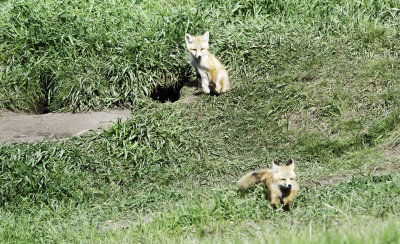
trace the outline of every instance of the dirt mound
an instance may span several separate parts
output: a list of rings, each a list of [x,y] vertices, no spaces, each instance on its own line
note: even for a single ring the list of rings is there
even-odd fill
[[[47,137],[54,140],[66,138],[76,135],[81,135],[91,130],[107,127],[113,122],[117,121],[119,118],[123,121],[127,119],[131,112],[128,110],[110,110],[108,111],[81,113],[52,113],[37,115],[30,115],[5,111],[0,111],[0,143],[9,142],[30,142],[43,140]]]

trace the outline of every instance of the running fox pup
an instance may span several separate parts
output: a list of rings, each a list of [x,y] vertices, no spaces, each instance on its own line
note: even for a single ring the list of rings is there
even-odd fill
[[[215,56],[208,51],[209,43],[209,31],[200,36],[192,36],[186,32],[185,37],[186,45],[189,52],[189,58],[191,66],[195,68],[198,81],[198,86],[200,91],[209,95],[210,91],[209,85],[210,81],[215,84],[215,92],[218,94],[226,92],[230,87],[229,81],[228,74],[226,70],[223,65],[219,62]]]
[[[291,207],[293,200],[297,194],[299,187],[297,182],[295,181],[294,164],[293,160],[289,158],[284,165],[279,165],[274,161],[272,165],[272,169],[264,169],[256,171],[251,172],[242,177],[237,183],[239,189],[246,189],[258,183],[263,182],[265,183],[270,202],[274,209],[276,209],[278,204],[282,203],[284,211],[289,211]]]

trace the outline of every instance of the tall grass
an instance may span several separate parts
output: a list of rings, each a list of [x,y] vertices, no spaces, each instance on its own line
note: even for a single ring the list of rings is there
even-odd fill
[[[398,11],[395,1],[220,1],[213,2],[193,1],[181,1],[174,3],[159,1],[154,2],[128,1],[104,1],[100,3],[93,1],[8,1],[1,6],[0,33],[0,71],[2,96],[1,106],[9,109],[31,111],[39,113],[60,110],[82,110],[118,106],[129,106],[148,96],[156,86],[173,86],[191,79],[183,38],[185,32],[196,34],[211,30],[212,47],[232,71],[243,72],[246,67],[255,65],[260,69],[266,69],[268,73],[274,73],[302,56],[315,55],[316,51],[327,55],[342,51],[352,55],[360,51],[367,52],[373,48],[382,52],[388,51],[393,56],[398,50]]]
[[[164,109],[157,111],[151,110],[147,113],[139,113],[126,123],[118,122],[107,130],[92,135],[91,137],[56,143],[43,142],[35,144],[15,145],[4,145],[0,147],[0,160],[2,169],[0,175],[2,182],[0,189],[0,206],[16,206],[25,202],[29,204],[36,203],[43,203],[48,204],[54,201],[64,201],[71,200],[77,203],[92,201],[93,196],[103,199],[112,196],[115,188],[109,188],[109,184],[123,191],[134,192],[134,189],[128,189],[139,179],[153,177],[160,174],[165,167],[178,168],[185,163],[185,158],[197,155],[195,136],[192,132],[194,128],[185,124],[184,119],[179,113],[170,109]],[[162,181],[169,181],[168,177],[164,176]]]
[[[0,108],[37,112],[96,109],[112,107],[131,107],[133,115],[126,123],[119,122],[102,131],[64,141],[0,145],[0,242],[203,242],[359,242],[398,242],[399,232],[389,228],[398,217],[399,195],[398,152],[400,91],[399,32],[399,13],[397,1],[249,1],[231,0],[209,1],[54,1],[4,1],[0,8]],[[210,29],[211,51],[228,67],[233,89],[221,96],[200,96],[174,103],[152,101],[149,95],[158,87],[179,86],[194,79],[194,71],[189,67],[183,40],[184,33],[199,34]],[[301,191],[290,214],[272,210],[265,198],[264,188],[260,185],[247,192],[237,192],[233,183],[247,171],[268,166],[272,159],[282,159],[294,157]],[[375,222],[382,225],[376,237],[368,233],[376,229]],[[181,92],[183,97],[192,92],[185,86]]]

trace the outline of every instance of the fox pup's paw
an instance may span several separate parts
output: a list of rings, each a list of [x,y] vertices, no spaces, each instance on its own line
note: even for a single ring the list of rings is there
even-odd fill
[[[210,89],[200,88],[199,88],[195,90],[194,93],[196,95],[204,94],[208,94],[210,93]]]
[[[209,90],[208,93],[206,92],[201,88],[194,90],[194,94],[193,92],[194,95],[209,94],[210,92]]]
[[[205,87],[203,87],[201,91],[206,94],[210,94],[210,89]]]
[[[201,88],[196,88],[193,93],[195,95],[200,95],[202,93],[200,89]]]

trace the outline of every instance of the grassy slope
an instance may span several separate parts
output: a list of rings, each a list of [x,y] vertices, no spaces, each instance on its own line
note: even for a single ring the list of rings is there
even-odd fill
[[[99,66],[93,64],[95,75],[82,86],[83,91],[90,91],[93,84],[106,92],[115,91],[114,101],[102,93],[93,98],[90,93],[72,89],[70,93],[53,90],[65,97],[58,101],[74,101],[78,103],[50,103],[48,110],[93,108],[132,103],[132,119],[124,124],[118,123],[107,130],[84,138],[76,138],[63,142],[43,142],[34,144],[4,145],[0,148],[1,176],[0,197],[1,241],[75,241],[79,240],[115,242],[160,241],[229,242],[249,239],[255,242],[271,241],[322,242],[398,242],[400,235],[396,221],[399,216],[400,187],[398,139],[400,135],[399,34],[399,16],[393,1],[359,2],[269,1],[264,5],[256,1],[220,1],[211,3],[187,2],[175,7],[163,2],[138,4],[115,13],[127,15],[126,20],[111,25],[108,33],[118,41],[123,34],[127,42],[113,45],[108,52],[81,57],[83,65],[96,56]],[[200,96],[187,103],[161,104],[145,97],[143,91],[152,87],[145,84],[161,77],[164,72],[170,72],[173,83],[186,78],[189,73],[182,38],[186,28],[193,33],[211,30],[212,50],[229,67],[233,89],[224,96]],[[272,159],[282,159],[294,157],[302,190],[291,213],[274,212],[265,200],[262,185],[247,192],[237,192],[234,182],[248,170],[267,166]],[[134,63],[136,50],[125,56],[120,54],[129,51],[125,45],[141,40],[150,40],[163,45],[154,53],[154,46],[138,45],[139,50],[147,50],[139,56],[146,57],[154,78],[143,76],[131,83],[121,78],[122,86],[113,86],[113,78],[102,73],[101,67],[114,67],[118,78],[126,65],[134,75],[140,73]],[[1,71],[3,90],[21,92],[7,97],[8,93],[2,93],[7,108],[29,109],[30,104],[20,105],[11,99],[25,94],[8,83],[21,71],[29,72],[21,66],[11,71]],[[123,30],[131,25],[131,16],[164,17],[164,22],[153,21],[154,28],[172,28],[158,39],[153,36],[160,33],[151,28],[144,32],[144,23],[135,25],[140,36],[132,39]],[[61,66],[78,77],[54,80],[54,87],[65,88],[57,82],[75,82],[88,74]],[[92,6],[98,16],[113,10],[106,4]],[[10,1],[1,11],[7,11],[15,5],[32,7],[28,2]],[[0,68],[8,64],[10,52],[0,56]],[[91,2],[84,3],[76,2],[77,8],[86,8]],[[16,45],[10,41],[0,47],[6,51],[6,45]],[[208,11],[196,12],[193,5]],[[183,22],[170,27],[171,20]],[[170,59],[171,48],[178,54]],[[43,7],[57,5],[45,1]],[[23,50],[21,45],[8,52]],[[127,92],[125,98],[119,98],[122,91]],[[81,45],[89,45],[90,41],[82,41]],[[102,39],[94,36],[93,43]],[[37,91],[28,87],[25,92]],[[131,100],[141,96],[140,102]],[[60,59],[49,58],[50,63]],[[182,97],[189,92],[183,89]],[[39,14],[46,16],[39,7]]]

